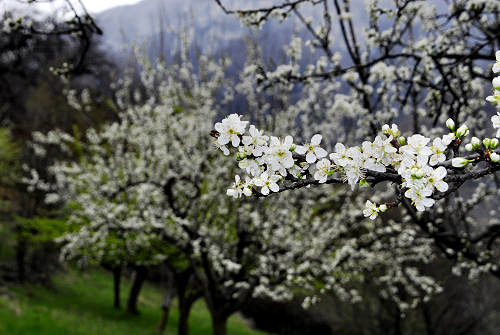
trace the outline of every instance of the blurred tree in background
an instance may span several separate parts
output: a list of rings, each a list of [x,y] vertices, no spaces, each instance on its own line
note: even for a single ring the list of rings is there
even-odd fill
[[[17,144],[15,163],[7,171],[15,171],[16,176],[22,173],[20,167],[24,164],[31,166],[42,166],[46,163],[34,158],[30,153],[27,142],[35,130],[47,130],[57,128],[69,130],[76,126],[84,129],[92,124],[98,124],[111,117],[97,107],[79,111],[72,108],[67,98],[67,91],[85,89],[90,92],[100,86],[106,87],[109,82],[113,62],[107,58],[99,48],[97,39],[92,36],[100,30],[90,21],[84,24],[80,17],[74,17],[75,23],[67,22],[62,24],[52,16],[44,18],[29,10],[29,7],[5,12],[0,18],[0,110],[0,124],[8,129],[10,136]],[[9,214],[3,221],[2,228],[7,241],[2,255],[3,271],[0,271],[0,277],[6,276],[11,280],[46,280],[52,271],[57,259],[57,249],[53,246],[54,231],[63,222],[45,209],[38,195],[27,193],[24,185],[18,179],[12,181],[8,195],[10,203]],[[63,63],[76,65],[60,70]],[[98,90],[99,96],[105,96],[107,89]],[[39,220],[29,221],[39,215],[43,215]],[[9,145],[2,149],[10,152]],[[15,255],[8,255],[15,249]]]

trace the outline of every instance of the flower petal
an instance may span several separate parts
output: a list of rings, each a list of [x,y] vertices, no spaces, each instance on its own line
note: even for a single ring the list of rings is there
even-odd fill
[[[311,144],[315,145],[319,145],[322,139],[322,136],[319,134],[315,134],[311,139]]]
[[[316,147],[314,150],[315,155],[319,158],[321,158],[326,157],[328,153],[327,152],[326,150],[320,147]]]
[[[269,194],[269,190],[268,186],[263,186],[261,189],[261,193],[264,195],[268,195]]]
[[[279,186],[275,183],[271,183],[269,186],[271,190],[271,191],[276,192],[280,191],[279,190]]]
[[[234,147],[238,147],[240,143],[240,139],[238,135],[234,134],[231,137],[231,142],[233,146]]]
[[[301,146],[299,145],[297,146],[296,147],[295,152],[297,152],[297,153],[302,155],[306,153],[307,152],[307,148],[305,146]]]
[[[315,157],[314,153],[309,152],[306,156],[306,161],[311,164],[312,162],[313,164],[316,160],[316,155]]]

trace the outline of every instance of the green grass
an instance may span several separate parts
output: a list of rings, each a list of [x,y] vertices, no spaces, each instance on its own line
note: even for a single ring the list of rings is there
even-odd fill
[[[67,273],[54,276],[54,287],[50,289],[44,287],[31,285],[13,287],[9,288],[11,294],[2,296],[0,291],[0,334],[17,335],[124,335],[150,335],[155,334],[155,330],[160,317],[160,308],[162,297],[161,290],[147,283],[141,292],[139,303],[140,316],[130,316],[121,311],[112,308],[112,278],[108,273],[98,270],[91,270],[84,272],[71,270]],[[211,334],[211,325],[210,316],[203,302],[199,300],[194,306],[190,316],[190,330],[192,335]],[[250,329],[244,320],[237,316],[232,316],[228,323],[228,335],[238,335],[265,334]],[[167,329],[165,334],[177,334],[178,311],[175,304],[171,312]],[[122,289],[122,298],[126,298],[130,283],[124,281]]]

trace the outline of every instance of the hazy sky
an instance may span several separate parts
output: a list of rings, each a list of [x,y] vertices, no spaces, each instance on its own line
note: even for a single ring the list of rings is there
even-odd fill
[[[121,5],[133,4],[142,1],[140,0],[83,0],[83,2],[86,7],[89,11],[94,13],[102,11],[116,6]]]
[[[132,4],[142,1],[140,0],[82,0],[82,2],[87,9],[91,13],[97,13],[115,6]],[[34,7],[46,13],[53,12],[55,8],[66,7],[64,0],[54,0],[50,1],[41,1]],[[29,8],[26,4],[26,0],[21,1],[13,0],[0,0],[0,12],[13,8]],[[78,9],[78,0],[73,0],[72,2]]]

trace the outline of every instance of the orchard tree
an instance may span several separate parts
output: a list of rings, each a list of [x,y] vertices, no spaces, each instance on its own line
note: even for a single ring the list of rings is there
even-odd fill
[[[216,124],[212,134],[225,154],[230,153],[226,146],[237,148],[236,158],[244,173],[228,191],[228,195],[260,197],[319,184],[337,184],[348,183],[353,191],[359,186],[374,187],[376,192],[368,201],[361,191],[344,196],[359,204],[365,203],[364,216],[374,219],[382,217],[376,224],[383,230],[398,222],[413,231],[412,235],[428,239],[427,247],[440,250],[445,256],[455,261],[454,273],[468,272],[471,278],[485,271],[499,277],[498,251],[499,223],[495,216],[498,202],[498,179],[496,174],[499,169],[498,139],[486,137],[489,132],[497,137],[500,119],[489,106],[484,109],[485,85],[492,76],[483,61],[495,58],[494,51],[498,46],[499,4],[495,1],[454,1],[437,3],[433,6],[421,1],[366,2],[366,25],[353,24],[364,16],[357,11],[352,13],[350,1],[305,1],[276,2],[268,7],[237,10],[227,8],[222,1],[216,0],[225,12],[238,15],[247,25],[260,26],[274,17],[284,20],[294,16],[310,35],[305,42],[298,34],[293,36],[288,51],[288,62],[267,69],[261,64],[253,64],[244,70],[255,73],[255,90],[262,92],[279,87],[301,91],[297,100],[284,107],[288,116],[271,131],[281,138],[259,133],[260,142],[244,140],[256,136],[255,126],[233,114]],[[319,53],[316,63],[302,66],[300,62],[304,45]],[[499,102],[498,79],[493,79],[493,94],[486,100]],[[332,225],[352,215],[345,205]],[[387,278],[411,278],[410,272],[387,274]],[[304,15],[316,9],[322,12],[315,20]],[[322,200],[312,188],[306,191],[321,204]],[[491,212],[489,216],[477,215],[476,208]],[[464,146],[469,131],[475,136]],[[398,119],[403,129],[392,123]],[[444,124],[448,131],[440,136]],[[500,70],[496,62],[492,72]],[[465,201],[460,194],[470,194]],[[300,139],[298,144],[290,134]],[[335,36],[334,23],[339,29]],[[379,183],[387,185],[386,192]],[[270,111],[270,106],[260,106]],[[394,222],[394,215],[401,217]],[[332,148],[330,153],[323,148]]]
[[[184,63],[172,66],[142,64],[142,90],[131,89],[131,80],[124,79],[116,97],[119,120],[98,130],[90,129],[83,140],[56,130],[45,135],[37,133],[34,146],[36,152],[44,155],[45,149],[40,144],[52,144],[72,153],[75,147],[81,152],[77,160],[56,162],[49,170],[53,179],[49,183],[41,180],[34,170],[30,183],[38,189],[55,192],[47,195],[47,202],[64,202],[70,205],[70,222],[74,227],[60,240],[64,242],[63,255],[73,258],[140,263],[165,261],[172,266],[177,260],[169,255],[167,245],[180,252],[189,263],[188,267],[174,266],[174,271],[192,271],[211,313],[216,334],[225,334],[227,318],[252,297],[265,296],[278,300],[290,298],[298,286],[314,293],[333,291],[343,298],[358,301],[356,283],[362,280],[376,280],[389,299],[400,302],[402,310],[422,295],[427,296],[439,289],[432,279],[421,274],[412,263],[430,260],[429,240],[416,235],[413,229],[397,224],[383,230],[375,230],[373,224],[357,225],[360,216],[344,217],[338,225],[326,224],[331,220],[341,219],[338,213],[325,211],[314,202],[305,202],[295,196],[268,202],[263,200],[233,201],[224,195],[225,176],[231,172],[229,162],[212,150],[205,149],[209,142],[208,133],[217,109],[214,96],[223,84],[228,99],[236,93],[244,95],[250,105],[258,104],[260,99],[248,85],[253,75],[243,72],[240,82],[235,85],[225,77],[221,67],[204,57],[200,59],[199,74],[194,74],[193,67],[184,53]],[[252,127],[252,133],[241,141],[262,144],[267,140],[260,130]],[[271,124],[287,119],[288,115],[279,113],[270,118],[256,114],[256,118]],[[277,183],[264,179],[261,187],[269,192],[276,191]],[[343,195],[332,195],[328,200],[348,206]],[[191,299],[185,299],[187,305],[181,307],[186,322]],[[303,304],[308,305],[318,298],[312,294]],[[286,103],[287,90],[276,95]],[[241,167],[251,161],[240,159]],[[179,329],[187,333],[187,323]],[[235,189],[230,195],[237,196],[239,191]]]
[[[264,242],[249,229],[253,225],[249,222],[241,223],[235,219],[236,210],[220,192],[223,180],[220,173],[207,162],[216,163],[217,153],[204,149],[209,143],[207,135],[214,117],[214,96],[223,81],[223,68],[204,56],[198,60],[198,71],[195,75],[186,54],[182,52],[183,64],[166,67],[161,63],[155,67],[147,62],[142,63],[141,81],[144,91],[130,89],[130,79],[123,80],[116,96],[119,121],[105,126],[98,130],[89,129],[83,139],[58,131],[35,135],[33,149],[40,155],[46,154],[46,145],[54,145],[71,156],[75,150],[79,154],[70,161],[57,161],[49,169],[49,181],[44,181],[34,169],[31,178],[25,180],[35,189],[48,192],[46,201],[53,204],[64,203],[68,205],[70,230],[58,240],[63,243],[62,256],[67,259],[76,258],[86,262],[124,262],[142,266],[170,260],[167,248],[172,247],[182,252],[189,262],[213,316],[215,333],[225,333],[226,320],[253,291],[258,282],[248,284],[246,275],[249,271],[256,278],[264,277],[256,265],[249,265],[242,272],[242,263],[253,261],[262,263],[255,246],[251,249],[246,246]],[[285,262],[276,262],[284,270]],[[181,307],[181,311],[189,312],[189,308]],[[268,272],[274,270],[260,265]],[[186,324],[179,329],[187,329],[187,315]]]

